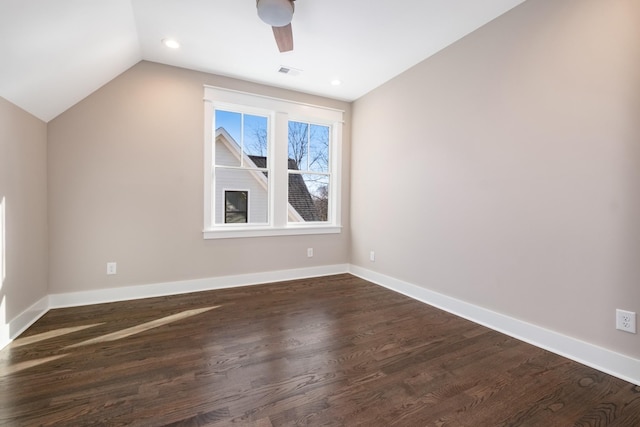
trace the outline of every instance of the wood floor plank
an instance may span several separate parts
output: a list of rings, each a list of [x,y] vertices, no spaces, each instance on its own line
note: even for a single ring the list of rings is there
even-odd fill
[[[640,387],[605,374],[465,320],[347,274],[326,277],[98,305],[52,310],[0,353],[0,426],[234,426],[271,427],[313,425],[324,426],[598,426],[627,427],[640,426]]]

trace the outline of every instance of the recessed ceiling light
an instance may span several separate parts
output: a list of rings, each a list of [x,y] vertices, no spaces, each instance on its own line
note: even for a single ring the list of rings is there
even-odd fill
[[[166,39],[162,39],[162,43],[167,47],[173,49],[178,49],[180,46],[179,42],[174,39],[168,38],[164,38]]]
[[[336,86],[337,86],[341,85],[341,81],[339,79],[335,79],[331,81],[331,85]]]

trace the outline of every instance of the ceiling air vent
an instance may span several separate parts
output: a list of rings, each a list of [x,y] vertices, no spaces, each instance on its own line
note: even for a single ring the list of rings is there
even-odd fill
[[[278,71],[279,73],[291,76],[295,76],[299,75],[303,71],[302,70],[287,66],[281,66]]]

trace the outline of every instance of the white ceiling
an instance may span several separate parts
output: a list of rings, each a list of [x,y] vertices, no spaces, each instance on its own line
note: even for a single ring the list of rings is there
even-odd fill
[[[294,51],[282,54],[278,52],[271,29],[257,17],[255,0],[0,0],[0,95],[45,121],[49,121],[139,61],[146,60],[248,80],[348,101],[354,100],[519,4],[524,0],[306,0],[297,0],[293,21]],[[183,45],[177,50],[170,50],[160,43],[165,36],[177,39]],[[282,65],[302,70],[298,75],[284,75],[277,72]],[[331,86],[332,79],[340,79],[343,85]]]

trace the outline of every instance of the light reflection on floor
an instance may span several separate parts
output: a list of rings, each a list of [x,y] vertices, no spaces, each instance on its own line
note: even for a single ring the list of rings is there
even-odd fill
[[[172,315],[168,316],[135,326],[87,340],[82,342],[64,347],[67,349],[98,343],[113,341],[131,336],[160,326],[205,312],[219,307],[221,306],[212,306],[203,308],[188,310]]]
[[[50,356],[37,359],[14,363],[11,362],[11,350],[75,332],[106,324],[105,322],[92,324],[58,329],[16,339],[2,353],[2,357],[0,357],[0,378],[34,367],[53,361],[57,360],[69,355],[69,353]],[[113,341],[127,337],[158,327],[180,320],[206,312],[219,307],[220,305],[188,310],[118,331],[83,341],[79,343],[67,346],[62,349],[66,350],[73,348],[97,343]]]
[[[74,327],[62,328],[42,333],[24,337],[20,337],[16,339],[12,342],[11,347],[14,348],[35,343],[41,341],[71,333],[82,330],[105,324],[104,322],[87,325],[83,325]]]
[[[52,361],[65,357],[68,354],[57,355],[18,363],[0,363],[0,378],[23,370],[29,368],[33,367]]]

